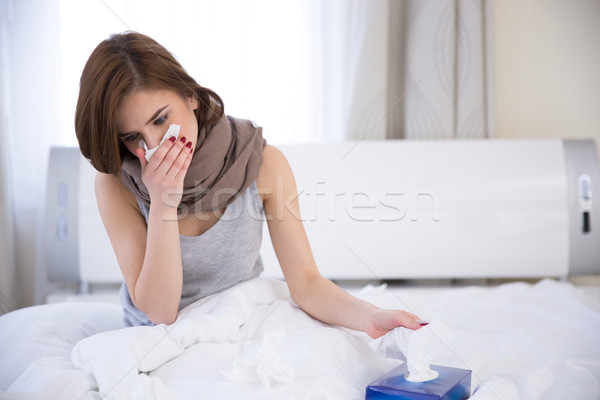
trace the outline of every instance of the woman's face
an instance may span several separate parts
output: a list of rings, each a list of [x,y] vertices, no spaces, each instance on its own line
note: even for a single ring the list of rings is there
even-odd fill
[[[191,97],[185,99],[172,90],[138,89],[125,96],[116,110],[116,120],[118,137],[134,155],[139,142],[143,139],[150,150],[158,145],[171,124],[181,125],[179,139],[185,137],[186,142],[191,141],[194,149],[198,136],[198,124],[194,111],[198,106],[198,100]]]

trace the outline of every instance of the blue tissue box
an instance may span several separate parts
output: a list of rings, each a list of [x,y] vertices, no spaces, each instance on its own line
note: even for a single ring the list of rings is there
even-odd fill
[[[461,400],[470,398],[471,374],[471,370],[467,370],[443,366],[431,365],[430,368],[437,371],[440,375],[436,379],[424,382],[411,382],[406,380],[404,376],[408,371],[406,363],[403,364],[372,383],[366,389],[366,400],[402,399],[403,400]]]

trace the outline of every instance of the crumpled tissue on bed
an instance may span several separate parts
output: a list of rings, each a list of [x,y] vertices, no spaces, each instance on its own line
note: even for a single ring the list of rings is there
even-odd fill
[[[254,357],[245,358],[238,358],[234,360],[234,368],[230,371],[222,371],[222,376],[231,381],[238,382],[257,382],[262,384],[265,388],[269,389],[273,383],[284,383],[291,382],[294,378],[294,373],[291,367],[283,361],[279,352],[285,337],[285,331],[281,330],[275,331],[265,331],[261,346]]]
[[[433,358],[442,353],[448,348],[450,343],[456,338],[454,334],[439,318],[433,318],[428,324],[415,331],[400,327],[394,329],[381,338],[378,345],[377,351],[388,358],[396,358],[406,361],[409,374],[405,379],[415,382],[422,382],[434,379],[438,376],[438,373],[430,368],[431,362]]]

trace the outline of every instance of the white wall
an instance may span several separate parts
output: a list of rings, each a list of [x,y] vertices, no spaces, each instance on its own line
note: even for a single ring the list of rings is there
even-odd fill
[[[495,136],[501,138],[594,138],[600,147],[600,0],[500,0],[494,11],[495,33],[494,37],[495,75]]]

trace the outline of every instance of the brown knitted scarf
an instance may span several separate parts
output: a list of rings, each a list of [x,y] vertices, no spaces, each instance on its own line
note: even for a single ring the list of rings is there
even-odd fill
[[[193,213],[219,210],[229,205],[256,180],[263,160],[263,150],[266,145],[266,141],[262,136],[262,128],[255,125],[252,121],[234,118],[230,116],[223,115],[219,122],[199,130],[197,143],[191,163],[184,179],[184,187],[182,199],[178,209],[178,215]],[[148,207],[150,206],[150,197],[141,177],[141,166],[137,157],[123,161],[121,179],[125,186],[129,190]]]

